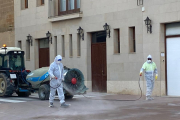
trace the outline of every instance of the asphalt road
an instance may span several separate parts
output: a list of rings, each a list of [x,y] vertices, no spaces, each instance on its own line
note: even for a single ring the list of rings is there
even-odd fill
[[[145,101],[143,96],[142,100],[134,101],[118,101],[96,100],[93,99],[119,99],[123,100],[127,99],[129,100],[138,98],[140,96],[120,95],[116,95],[101,93],[88,93],[85,95],[89,98],[84,98],[83,96],[79,95],[70,100],[66,100],[66,102],[71,104],[71,108],[61,108],[57,96],[54,103],[55,107],[51,108],[48,107],[49,103],[48,101],[43,101],[39,100],[37,94],[34,94],[27,98],[18,97],[16,96],[4,98],[0,97],[0,120],[180,120],[180,98],[160,97],[155,97],[155,100],[151,101]]]

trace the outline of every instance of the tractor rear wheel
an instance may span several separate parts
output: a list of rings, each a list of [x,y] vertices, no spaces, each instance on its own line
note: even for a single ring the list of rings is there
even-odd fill
[[[11,96],[12,95],[14,91],[14,87],[13,84],[10,83],[10,78],[8,78],[8,76],[6,74],[2,73],[0,73],[0,96]]]
[[[42,84],[44,85],[41,85],[38,92],[39,98],[39,99],[44,100],[48,100],[49,98],[50,90],[50,86],[46,84]]]

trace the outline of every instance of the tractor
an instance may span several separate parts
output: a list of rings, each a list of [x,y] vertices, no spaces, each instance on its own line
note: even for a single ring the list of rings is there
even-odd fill
[[[18,95],[19,96],[24,97],[28,97],[30,94],[30,90],[26,89],[29,88],[30,88],[30,84],[26,81],[26,76],[29,72],[30,74],[30,70],[25,70],[24,57],[24,51],[21,51],[21,49],[16,47],[6,47],[6,45],[2,45],[4,46],[0,49],[0,96],[11,96],[15,91]]]
[[[24,50],[23,52],[20,48],[14,47],[6,47],[6,45],[2,45],[4,46],[0,49],[0,96],[10,96],[15,92],[18,96],[23,97],[27,97],[33,92],[38,92],[39,98],[39,99],[44,100],[50,99],[49,98],[50,89],[51,87],[49,83],[50,83],[50,78],[48,72],[49,67],[43,67],[35,70],[31,72],[30,70],[25,70],[24,57]],[[71,69],[65,66],[63,74],[65,79],[63,83],[65,98],[72,98],[74,95],[79,94],[85,94],[87,89],[85,85],[84,84],[84,77],[82,73],[79,69],[73,68]]]

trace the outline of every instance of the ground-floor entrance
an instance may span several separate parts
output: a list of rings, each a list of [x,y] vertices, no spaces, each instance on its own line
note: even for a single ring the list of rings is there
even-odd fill
[[[50,62],[49,51],[49,40],[46,38],[42,39],[40,39],[39,42],[39,68],[44,67],[45,67],[49,66]]]
[[[180,57],[180,23],[169,23],[171,24],[166,24],[166,62],[167,66],[166,64],[167,71],[166,69],[167,75],[167,95],[172,96],[180,96],[180,61],[179,63]]]
[[[180,96],[180,62],[178,62],[180,59],[180,37],[171,37],[173,38],[168,38],[166,39],[167,49],[167,91],[168,95],[173,96]]]
[[[91,52],[91,61],[92,77],[92,91],[95,92],[107,92],[107,71],[106,54],[106,34],[103,30],[103,32],[100,32],[92,33],[92,37]]]

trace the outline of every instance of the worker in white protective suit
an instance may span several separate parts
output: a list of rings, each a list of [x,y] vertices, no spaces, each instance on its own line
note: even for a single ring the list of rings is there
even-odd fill
[[[144,69],[145,71],[146,85],[147,86],[146,95],[146,100],[152,100],[155,99],[151,97],[152,92],[154,87],[154,73],[155,75],[155,79],[156,81],[158,76],[156,64],[152,61],[152,56],[150,55],[148,55],[147,60],[143,65],[140,71],[140,75],[141,77]]]
[[[57,91],[60,102],[61,107],[69,107],[70,105],[71,104],[66,104],[64,98],[65,100],[63,89],[63,83],[64,79],[63,72],[63,64],[61,63],[62,57],[59,55],[58,54],[55,58],[53,64],[52,62],[49,68],[49,71],[48,72],[50,76],[50,89],[49,104],[50,104],[49,107],[53,107],[54,97],[55,99],[55,93],[57,89]]]

